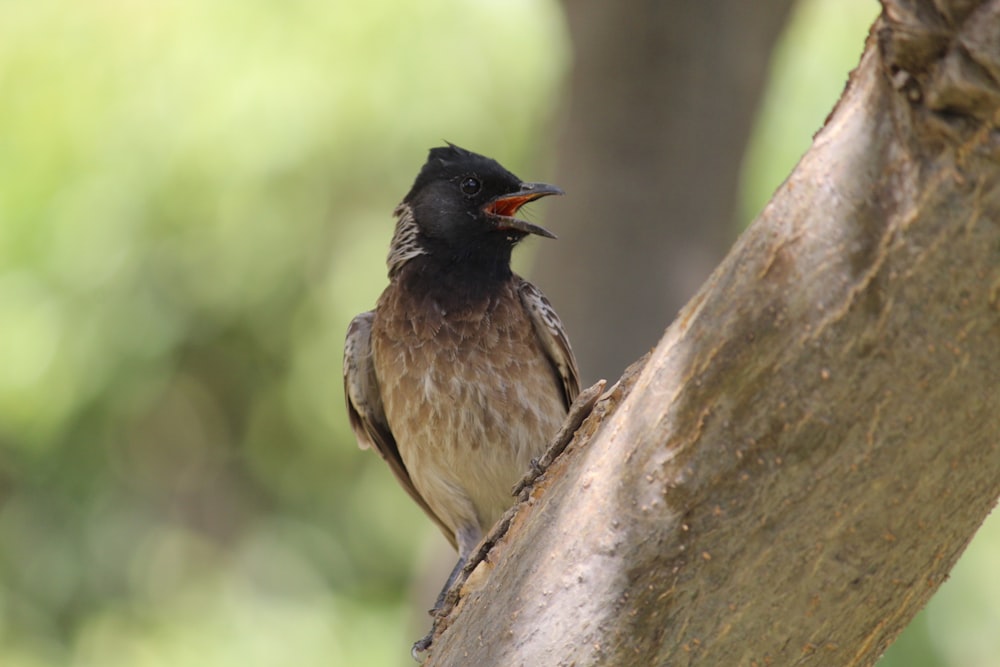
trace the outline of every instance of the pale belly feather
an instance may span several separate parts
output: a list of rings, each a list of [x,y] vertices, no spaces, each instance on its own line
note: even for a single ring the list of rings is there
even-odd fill
[[[485,316],[476,313],[453,316],[440,312],[436,321],[424,311],[407,327],[374,325],[373,344],[380,371],[379,382],[387,420],[415,486],[437,515],[455,532],[472,523],[485,532],[513,502],[511,488],[529,468],[531,459],[541,455],[563,420],[565,409],[562,393],[550,363],[538,343],[530,322],[514,294]]]

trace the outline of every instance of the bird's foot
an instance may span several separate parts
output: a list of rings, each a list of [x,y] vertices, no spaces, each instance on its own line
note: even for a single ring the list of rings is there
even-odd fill
[[[541,464],[539,458],[532,458],[529,463],[529,467],[531,472],[537,475],[541,475],[545,470]]]
[[[416,661],[421,663],[425,660],[427,652],[432,644],[433,643],[434,627],[428,633],[428,634],[413,644],[411,650],[411,657]]]
[[[602,397],[606,381],[602,379],[590,387],[580,392],[570,408],[562,426],[553,438],[552,442],[541,458],[531,460],[530,469],[520,481],[512,488],[512,495],[519,496],[536,481],[571,442],[575,433],[593,410],[596,403]]]

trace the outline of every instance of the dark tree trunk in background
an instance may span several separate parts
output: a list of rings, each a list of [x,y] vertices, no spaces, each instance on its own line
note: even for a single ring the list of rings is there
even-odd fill
[[[575,52],[569,99],[559,125],[558,157],[555,181],[571,195],[550,209],[549,227],[560,231],[558,243],[544,244],[532,274],[554,302],[570,333],[585,379],[618,377],[626,365],[655,345],[669,322],[721,259],[737,233],[735,216],[738,178],[742,157],[763,88],[772,50],[793,0],[714,0],[698,2],[574,0],[564,3]]]
[[[637,364],[579,428],[576,439],[497,529],[486,557],[462,591],[456,607],[440,623],[428,665],[622,665],[663,666],[872,665],[940,585],[1000,495],[1000,50],[1000,0],[882,0],[883,10],[846,92],[794,172],[672,325],[644,364]]]

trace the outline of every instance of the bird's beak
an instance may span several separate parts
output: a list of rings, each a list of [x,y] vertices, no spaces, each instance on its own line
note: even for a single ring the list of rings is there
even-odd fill
[[[514,217],[520,208],[527,203],[548,195],[561,195],[565,193],[556,186],[544,183],[522,183],[516,192],[499,196],[487,203],[484,207],[484,211],[493,218],[498,229],[505,230],[513,230],[555,239],[555,235],[542,227]]]

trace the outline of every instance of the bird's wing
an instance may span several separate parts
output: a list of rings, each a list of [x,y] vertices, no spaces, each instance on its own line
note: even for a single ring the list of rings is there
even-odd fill
[[[356,316],[349,325],[345,345],[343,366],[345,395],[350,424],[361,449],[373,448],[387,463],[401,485],[413,499],[438,525],[452,544],[456,546],[454,534],[431,509],[414,485],[403,461],[385,415],[372,356],[371,333],[374,311],[369,311]]]
[[[579,372],[576,361],[561,321],[557,314],[545,296],[533,284],[521,279],[518,290],[523,305],[528,313],[538,338],[554,369],[561,381],[566,406],[567,410],[580,392]]]

